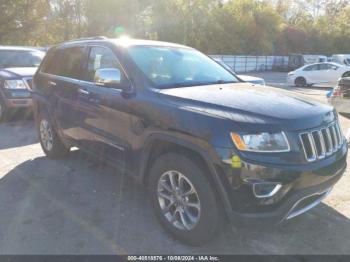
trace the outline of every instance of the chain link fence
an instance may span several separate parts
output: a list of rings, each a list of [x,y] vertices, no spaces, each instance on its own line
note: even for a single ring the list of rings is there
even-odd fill
[[[256,72],[261,71],[284,71],[288,70],[288,56],[242,56],[220,55],[211,55],[209,56],[218,61],[222,61],[237,73],[242,73],[256,71]]]

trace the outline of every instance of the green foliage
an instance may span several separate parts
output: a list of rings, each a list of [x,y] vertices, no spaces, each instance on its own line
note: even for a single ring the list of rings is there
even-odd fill
[[[133,37],[175,42],[195,47],[207,53],[224,54],[270,54],[307,53],[350,53],[350,6],[348,0],[194,0],[10,0],[0,0],[0,44],[27,45],[40,45],[45,46],[71,39],[88,36],[105,35],[111,37],[118,37],[122,35],[128,35]]]

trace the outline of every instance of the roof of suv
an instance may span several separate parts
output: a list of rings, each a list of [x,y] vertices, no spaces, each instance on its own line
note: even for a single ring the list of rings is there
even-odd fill
[[[122,47],[125,46],[125,47],[130,46],[164,46],[169,47],[186,48],[190,48],[190,47],[178,44],[167,42],[149,40],[145,40],[129,38],[126,37],[116,38],[94,37],[96,38],[88,38],[78,39],[62,43],[61,45],[78,43],[91,42],[102,42],[107,41],[115,44]]]

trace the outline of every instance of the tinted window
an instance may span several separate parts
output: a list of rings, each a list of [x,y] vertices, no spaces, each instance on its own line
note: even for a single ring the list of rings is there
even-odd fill
[[[46,56],[43,62],[40,70],[41,72],[50,74],[57,75],[59,74],[59,67],[60,63],[59,62],[60,56],[60,52],[49,52]]]
[[[315,65],[308,66],[304,68],[304,71],[313,71],[318,70],[318,65],[317,64]]]
[[[83,47],[73,47],[65,49],[64,49],[60,55],[61,59],[59,64],[58,75],[71,78],[77,79],[81,79],[81,70],[84,57],[84,52],[85,48]]]
[[[40,51],[31,50],[25,51],[27,50],[0,50],[0,68],[21,67],[38,67],[40,64],[42,60],[45,55],[45,53]]]
[[[191,85],[206,85],[220,83],[239,82],[239,80],[231,73],[211,59],[198,51],[192,49],[168,47],[146,46],[135,46],[129,48],[128,51],[130,56],[136,65],[154,85],[160,88],[175,87],[183,87]]]
[[[328,70],[330,68],[328,64],[320,64],[319,66],[319,70]]]
[[[93,82],[96,70],[101,69],[111,68],[115,68],[119,69],[119,66],[118,61],[116,57],[112,51],[110,49],[102,47],[92,47],[90,51],[88,62],[87,70],[86,81]]]

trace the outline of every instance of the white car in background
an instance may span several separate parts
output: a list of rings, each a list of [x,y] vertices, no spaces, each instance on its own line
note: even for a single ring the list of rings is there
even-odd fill
[[[245,82],[251,83],[254,84],[261,85],[265,86],[266,84],[264,79],[262,78],[252,76],[244,75],[240,75],[236,74],[236,73],[233,69],[223,62],[224,61],[214,59],[215,61],[232,73],[237,76],[242,80]]]
[[[332,56],[332,61],[339,64],[344,65],[350,66],[350,54],[337,54]]]
[[[288,73],[287,80],[287,84],[291,86],[296,86],[300,87],[317,85],[321,85],[334,86],[338,81],[342,77],[350,76],[350,67],[331,62],[325,63],[317,63],[309,65],[306,65],[292,72]]]

